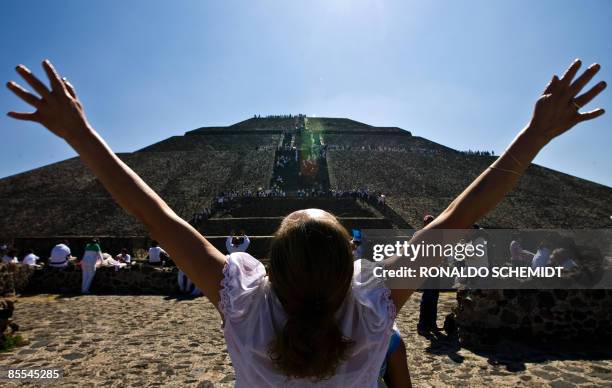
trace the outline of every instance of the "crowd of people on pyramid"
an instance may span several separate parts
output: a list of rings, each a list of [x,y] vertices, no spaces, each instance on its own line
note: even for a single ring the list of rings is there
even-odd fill
[[[440,150],[433,148],[410,146],[412,147],[390,146],[377,145],[365,144],[360,145],[338,144],[325,144],[324,147],[325,151],[331,150],[344,151],[364,151],[387,152],[411,153],[428,154],[439,154]]]
[[[289,156],[285,155],[280,155],[277,159],[276,164],[275,162],[276,167],[278,167],[282,168],[287,166],[291,159]]]
[[[212,200],[210,207],[205,208],[203,212],[194,214],[194,220],[204,220],[211,216],[215,210],[227,210],[231,208],[231,205],[235,200],[243,198],[266,197],[286,197],[288,194],[277,185],[273,185],[270,189],[260,189],[256,191],[247,190],[241,191],[233,191],[221,193]],[[332,189],[324,189],[320,184],[307,188],[301,188],[295,191],[295,195],[299,198],[319,197],[348,198],[358,199],[375,204],[380,204],[384,205],[386,202],[386,195],[382,192],[374,192],[366,188],[340,190]],[[275,179],[280,183],[284,182],[282,179]]]
[[[280,197],[285,197],[286,193],[278,184],[274,184],[269,188],[265,189],[261,188],[254,190],[246,189],[241,191],[239,190],[232,190],[220,193],[212,199],[208,206],[201,211],[193,214],[192,218],[190,221],[192,224],[207,220],[219,211],[225,211],[231,208],[232,203],[237,199],[242,198],[257,198]],[[282,177],[280,181],[282,183]]]
[[[495,156],[495,152],[494,151],[490,151],[472,150],[469,150],[465,151],[459,151],[463,154],[467,155],[484,156]]]
[[[273,145],[260,145],[255,148],[256,151],[270,151],[275,149],[275,146]]]
[[[285,119],[298,118],[296,119],[306,118],[306,114],[299,114],[295,115],[293,114],[273,115],[265,115],[263,116],[259,114],[256,114],[252,117],[255,119]]]

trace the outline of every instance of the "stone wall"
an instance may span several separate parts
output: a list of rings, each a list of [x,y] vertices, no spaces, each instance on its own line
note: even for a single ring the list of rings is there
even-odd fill
[[[558,289],[556,290],[462,290],[457,293],[458,304],[454,311],[454,316],[458,329],[459,338],[462,343],[469,346],[481,346],[492,345],[500,338],[507,338],[544,341],[567,341],[585,339],[612,340],[612,290],[566,290]]]
[[[23,291],[27,286],[34,271],[34,268],[25,265],[17,264],[6,264],[0,263],[0,296],[5,295],[9,295]]]
[[[179,292],[177,284],[177,269],[153,267],[145,264],[136,263],[130,268],[117,271],[113,268],[98,268],[91,287],[92,293],[127,294],[157,294],[164,295],[175,294]],[[19,264],[0,264],[0,293],[4,294],[19,293],[50,293],[54,294],[63,293],[71,294],[80,293],[81,283],[81,272],[78,267],[72,266],[62,269],[51,268],[37,269]]]

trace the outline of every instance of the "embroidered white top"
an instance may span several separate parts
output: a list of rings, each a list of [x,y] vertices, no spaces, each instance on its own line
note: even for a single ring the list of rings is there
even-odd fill
[[[332,378],[316,382],[305,380],[289,379],[275,368],[268,354],[269,344],[274,340],[276,331],[280,329],[286,320],[283,308],[273,291],[264,267],[260,262],[247,253],[240,252],[229,255],[225,266],[221,292],[220,309],[224,317],[224,334],[227,346],[236,373],[236,387],[290,387],[299,386],[334,387],[343,386],[366,387],[377,387],[377,380],[381,366],[386,355],[393,324],[396,314],[394,305],[390,298],[390,291],[379,278],[374,277],[367,261],[355,261],[352,285],[343,304],[336,314],[337,321],[344,335],[354,341],[348,360],[341,364]]]

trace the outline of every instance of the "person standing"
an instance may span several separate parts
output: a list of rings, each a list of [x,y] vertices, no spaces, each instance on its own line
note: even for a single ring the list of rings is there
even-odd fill
[[[361,230],[353,229],[352,231],[353,237],[351,241],[351,247],[353,254],[355,260],[360,260],[364,258],[364,247],[362,244],[362,237]]]
[[[92,282],[95,275],[97,264],[102,261],[103,257],[102,256],[101,248],[97,239],[92,239],[91,242],[86,245],[84,254],[81,262],[82,276],[82,290],[81,290],[83,294],[88,294],[91,292],[89,290]]]
[[[179,290],[182,293],[192,293],[193,291],[194,285],[184,272],[180,269],[179,268],[177,278]]]
[[[417,332],[419,335],[426,336],[434,332],[440,331],[436,324],[437,317],[437,308],[439,296],[439,289],[423,289],[420,305],[419,319],[417,327]],[[432,215],[425,215],[423,219],[423,227],[425,227],[435,219]]]
[[[246,252],[250,244],[250,240],[248,236],[242,230],[238,236],[234,235],[233,232],[227,237],[226,242],[226,248],[229,254],[237,252]]]

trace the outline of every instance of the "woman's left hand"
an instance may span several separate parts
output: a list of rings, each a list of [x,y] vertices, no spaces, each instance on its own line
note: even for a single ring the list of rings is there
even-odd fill
[[[526,131],[541,140],[544,144],[567,131],[577,124],[600,116],[606,112],[600,108],[582,113],[578,110],[586,105],[605,89],[606,83],[601,81],[586,92],[578,95],[581,91],[600,69],[600,65],[596,63],[588,67],[578,78],[574,79],[581,65],[581,61],[576,59],[561,78],[554,76],[536,103],[531,121]]]

